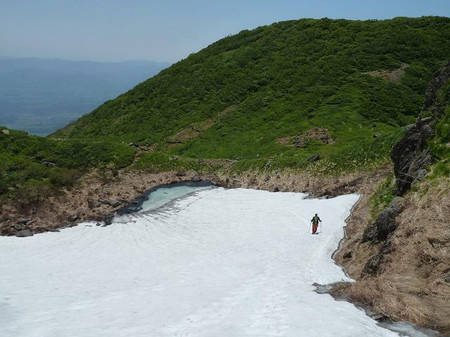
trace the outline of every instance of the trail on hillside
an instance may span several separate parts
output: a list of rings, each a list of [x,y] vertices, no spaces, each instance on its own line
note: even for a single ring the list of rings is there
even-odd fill
[[[0,238],[0,335],[5,337],[44,336],[136,336],[259,336],[398,336],[382,327],[348,302],[334,301],[331,296],[314,293],[313,283],[325,284],[348,278],[330,258],[343,234],[342,226],[358,196],[351,195],[330,199],[304,199],[304,195],[293,193],[275,193],[242,189],[226,190],[219,188],[198,192],[156,212],[124,216],[107,228],[97,227],[92,224],[85,224],[56,233],[47,233],[23,239],[7,237]],[[319,236],[309,234],[309,220],[316,211],[325,224]]]

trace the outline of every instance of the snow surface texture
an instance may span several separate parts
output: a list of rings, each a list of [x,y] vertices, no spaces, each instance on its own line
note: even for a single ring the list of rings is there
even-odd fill
[[[349,195],[325,200],[303,199],[305,195],[293,193],[273,193],[262,191],[238,189],[228,190],[218,188],[198,192],[156,212],[121,217],[120,222],[104,228],[84,224],[55,233],[46,233],[27,238],[0,237],[0,336],[5,337],[79,337],[147,337],[182,336],[186,337],[295,336],[399,336],[393,332],[380,327],[362,311],[343,301],[335,301],[331,296],[314,293],[313,282],[324,284],[347,279],[341,269],[333,263],[331,256],[343,234],[344,221],[359,196]],[[310,235],[310,220],[316,211],[322,219],[324,230],[318,235]]]

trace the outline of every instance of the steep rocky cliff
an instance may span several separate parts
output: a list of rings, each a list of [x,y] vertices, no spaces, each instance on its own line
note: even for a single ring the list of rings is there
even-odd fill
[[[391,153],[394,169],[395,180],[388,179],[379,189],[378,195],[366,196],[355,209],[354,213],[348,224],[349,238],[336,257],[337,261],[345,266],[351,275],[357,282],[353,284],[343,284],[336,287],[334,291],[343,294],[358,303],[369,306],[383,316],[398,320],[408,320],[446,333],[450,332],[450,230],[450,180],[448,174],[448,134],[442,135],[442,130],[448,133],[450,61],[437,72],[426,91],[425,104],[415,124],[408,127],[404,137],[395,145]],[[373,217],[374,201],[382,193],[393,196],[391,202]],[[432,145],[438,142],[445,150],[442,156],[436,155]],[[438,172],[438,164],[445,167],[443,174]]]
[[[410,188],[412,184],[422,179],[427,173],[426,166],[433,162],[429,147],[428,142],[435,134],[436,125],[445,114],[444,108],[437,98],[437,92],[446,84],[450,77],[450,60],[434,77],[427,88],[425,96],[425,104],[415,124],[410,126],[407,130],[405,136],[394,147],[391,153],[391,158],[394,164],[394,171],[396,179],[396,194],[401,195],[405,194]]]

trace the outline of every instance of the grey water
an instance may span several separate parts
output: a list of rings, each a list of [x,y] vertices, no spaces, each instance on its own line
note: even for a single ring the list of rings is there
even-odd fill
[[[215,187],[211,185],[209,186],[201,186],[183,185],[181,186],[165,187],[161,187],[151,192],[143,202],[141,206],[142,209],[138,212],[146,212],[154,210],[159,208],[177,199],[195,192],[213,188]]]

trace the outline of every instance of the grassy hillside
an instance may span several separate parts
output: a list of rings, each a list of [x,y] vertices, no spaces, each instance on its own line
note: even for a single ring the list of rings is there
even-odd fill
[[[101,142],[83,141],[57,141],[36,136],[31,136],[24,132],[10,130],[0,127],[0,202],[8,198],[19,201],[25,205],[30,204],[44,199],[63,188],[70,188],[83,172],[90,168],[100,168],[107,174],[132,163],[135,155],[135,150],[129,147],[118,144]]]
[[[424,90],[433,73],[441,66],[450,53],[450,18],[425,17],[416,19],[402,18],[380,21],[317,20],[309,19],[277,23],[223,39],[181,61],[114,100],[109,101],[92,112],[53,135],[54,138],[85,138],[132,142],[152,146],[157,150],[168,154],[194,158],[215,158],[246,159],[261,167],[269,158],[277,160],[281,166],[301,166],[312,153],[319,153],[322,158],[337,158],[329,162],[376,160],[387,155],[387,150],[401,135],[400,127],[412,123],[422,107]],[[316,127],[325,128],[326,141],[317,136],[314,131]]]
[[[37,201],[63,188],[70,187],[80,174],[91,168],[98,168],[109,174],[119,168],[131,165],[138,150],[139,154],[134,167],[153,172],[172,170],[215,170],[226,167],[235,171],[268,169],[273,170],[291,168],[327,173],[374,167],[389,161],[389,150],[403,134],[402,127],[413,122],[421,108],[426,84],[450,54],[450,18],[426,17],[415,19],[403,18],[381,21],[315,20],[309,19],[277,23],[225,38],[177,63],[114,100],[108,102],[46,139],[0,128],[0,197],[27,202]],[[448,174],[448,117],[438,127],[433,149],[436,158],[445,158],[437,170]],[[321,160],[310,162],[307,158],[317,153]],[[448,92],[444,90],[440,93],[442,100],[447,100]],[[127,146],[130,141],[144,147]]]

